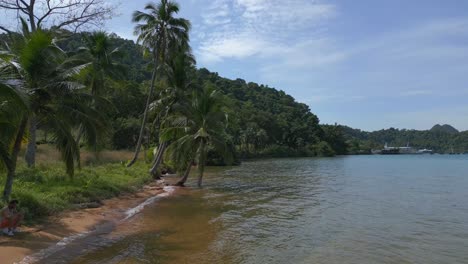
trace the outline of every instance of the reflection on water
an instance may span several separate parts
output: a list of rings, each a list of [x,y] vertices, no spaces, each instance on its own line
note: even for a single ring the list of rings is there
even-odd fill
[[[205,181],[205,188],[201,190],[184,190],[174,197],[161,200],[110,233],[108,237],[113,243],[102,246],[75,259],[73,263],[468,263],[468,156],[427,156],[356,156],[325,159],[287,159],[246,162],[240,167],[212,169]]]

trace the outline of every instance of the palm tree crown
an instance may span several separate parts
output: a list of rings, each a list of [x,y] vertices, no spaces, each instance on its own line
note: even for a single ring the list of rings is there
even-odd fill
[[[189,42],[189,32],[191,25],[189,21],[183,18],[178,18],[174,17],[179,11],[179,6],[176,2],[163,0],[157,5],[151,3],[146,5],[145,9],[147,13],[139,11],[135,11],[133,15],[133,22],[138,23],[134,30],[135,35],[138,35],[138,42],[158,57],[157,59],[162,62],[166,61],[166,57],[172,49],[185,44]]]
[[[88,63],[88,66],[83,73],[86,75],[86,79],[85,83],[90,87],[91,94],[95,95],[102,94],[105,88],[105,78],[108,77],[118,79],[125,75],[125,67],[116,61],[123,55],[118,48],[112,48],[110,36],[106,32],[98,31],[85,36],[84,40],[85,44],[84,46],[79,48],[76,59],[84,62],[82,63]]]
[[[29,125],[31,129],[43,125],[51,129],[57,146],[67,167],[67,173],[73,176],[75,160],[79,164],[79,149],[72,135],[73,130],[79,123],[86,124],[87,136],[94,138],[96,132],[103,122],[102,114],[87,107],[93,99],[93,97],[81,91],[85,86],[75,81],[75,76],[88,65],[70,61],[67,54],[56,45],[51,32],[46,32],[39,29],[32,33],[26,33],[13,44],[11,49],[3,52],[9,55],[11,63],[8,64],[10,70],[19,81],[19,85],[24,89],[28,99],[30,111],[27,120],[32,121]],[[29,144],[35,148],[35,139],[30,132]]]

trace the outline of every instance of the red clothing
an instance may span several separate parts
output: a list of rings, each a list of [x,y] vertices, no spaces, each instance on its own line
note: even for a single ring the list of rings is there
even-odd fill
[[[0,220],[1,218],[0,224],[0,228],[15,227],[16,227],[22,217],[16,210],[12,210],[7,207],[4,207],[0,212]]]
[[[3,219],[0,224],[0,228],[5,228],[10,226],[9,221],[8,219]]]

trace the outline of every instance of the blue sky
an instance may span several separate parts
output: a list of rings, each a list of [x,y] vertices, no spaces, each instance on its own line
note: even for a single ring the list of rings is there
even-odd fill
[[[299,101],[308,104],[313,112],[318,115],[322,123],[339,123],[366,130],[375,130],[391,127],[417,129],[427,129],[437,123],[448,123],[461,130],[468,130],[468,1],[398,0],[387,1],[381,0],[320,0],[179,0],[182,9],[180,15],[191,20],[193,25],[191,36],[193,49],[200,67],[205,67],[229,78],[239,78],[260,83],[286,91]],[[127,38],[133,38],[132,33],[131,13],[137,9],[142,10],[147,1],[122,1],[119,8],[119,15],[107,23],[107,29]]]

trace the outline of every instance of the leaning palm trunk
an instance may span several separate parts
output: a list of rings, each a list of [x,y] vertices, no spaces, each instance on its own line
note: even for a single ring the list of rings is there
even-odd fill
[[[34,114],[30,117],[29,122],[29,137],[26,151],[25,155],[25,159],[27,163],[28,167],[33,167],[35,166],[36,148],[36,140],[37,122],[37,118]]]
[[[3,199],[4,201],[8,201],[12,191],[13,182],[15,175],[16,171],[17,159],[21,146],[22,141],[26,128],[27,122],[27,118],[25,117],[22,121],[19,127],[13,147],[13,149],[9,160],[6,164],[7,170],[7,177],[3,193]]]
[[[76,143],[78,146],[78,148],[81,148],[80,144],[81,138],[84,132],[84,128],[80,124],[78,134],[76,139]],[[78,162],[77,166],[79,170],[80,168],[81,170],[81,162]]]
[[[160,175],[157,175],[157,170],[159,166],[162,162],[164,153],[166,149],[168,144],[167,142],[163,142],[158,149],[157,155],[156,155],[151,168],[149,172],[150,172],[151,175],[160,177]]]
[[[202,180],[204,171],[205,163],[205,158],[206,154],[205,151],[206,143],[203,139],[200,146],[200,153],[198,165],[199,174],[198,181],[198,187],[202,187]]]
[[[144,132],[146,125],[149,110],[149,106],[151,102],[151,100],[153,96],[156,77],[157,65],[157,60],[156,58],[155,66],[154,70],[153,70],[149,93],[148,95],[144,113],[141,127],[133,159],[127,164],[127,167],[131,167],[136,161],[138,157],[141,148],[143,137]]]
[[[154,176],[155,175],[159,177],[161,175],[156,175],[158,167],[162,163],[164,154],[169,144],[170,143],[166,141],[166,142],[161,143],[160,147],[158,149],[157,154],[155,157],[155,158],[152,163],[153,164],[152,167],[149,172],[150,172],[150,174]],[[166,113],[162,119],[163,120],[165,120],[167,118],[168,114],[168,112],[166,112]],[[161,125],[159,125],[159,130],[161,130]]]
[[[80,124],[76,140],[76,144],[77,144],[80,149],[81,147],[81,138],[82,138],[85,131],[83,126],[81,125]],[[97,160],[99,159],[99,156],[97,143],[96,142],[93,146],[93,148],[96,161]],[[77,166],[80,170],[81,169],[81,165],[79,161],[78,163]]]
[[[192,161],[190,161],[187,165],[187,167],[182,178],[174,185],[177,186],[183,187],[189,176],[192,166]]]

